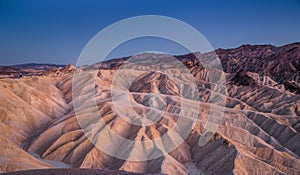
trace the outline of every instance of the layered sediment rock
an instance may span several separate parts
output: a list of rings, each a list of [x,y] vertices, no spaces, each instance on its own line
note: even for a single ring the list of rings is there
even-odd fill
[[[213,70],[207,70],[196,60],[208,58],[212,54],[191,54],[183,56],[176,56],[195,79],[198,94],[196,100],[189,95],[184,96],[181,94],[191,94],[195,89],[191,88],[189,77],[184,75],[182,70],[167,63],[159,65],[161,69],[170,71],[174,76],[170,77],[163,72],[147,71],[141,73],[133,79],[129,85],[116,77],[123,65],[130,64],[130,58],[126,58],[105,62],[101,65],[94,65],[76,69],[72,66],[52,69],[42,76],[25,76],[21,78],[1,78],[0,83],[0,145],[0,172],[6,172],[20,170],[52,168],[56,167],[89,168],[120,170],[143,173],[188,174],[300,174],[300,116],[299,75],[300,43],[277,47],[269,45],[253,46],[247,45],[234,49],[220,49],[216,50],[224,68],[226,80],[226,94],[217,93],[213,90],[218,85],[211,83],[208,72]],[[191,106],[199,103],[199,117],[192,120],[193,124],[186,138],[173,150],[153,159],[140,161],[135,161],[132,156],[136,156],[135,147],[129,147],[125,141],[104,139],[101,135],[107,128],[119,136],[135,142],[151,141],[161,137],[175,128],[185,126],[177,121],[182,117],[182,106],[187,104]],[[218,121],[216,133],[211,133],[211,138],[205,145],[199,145],[199,140],[205,131],[206,124],[209,119],[209,112],[212,107],[218,112],[221,108],[218,103],[212,103],[220,99],[226,99],[224,114]],[[127,159],[122,159],[109,154],[96,145],[107,144],[113,152],[117,154],[126,153]],[[124,115],[120,115],[129,110],[128,105],[130,110],[144,117],[149,111],[153,113],[152,118],[143,119]],[[139,57],[142,63],[148,63],[150,57],[164,59],[166,55],[145,54]],[[149,155],[157,153],[161,145],[153,144],[144,150],[150,151]],[[122,104],[121,96],[114,96],[125,92],[129,100],[128,104]],[[73,71],[81,72],[83,76],[74,83]],[[146,70],[147,64],[130,67],[140,71]],[[147,120],[149,125],[137,125]],[[116,110],[116,105],[121,105],[120,111]],[[74,104],[81,104],[75,111]],[[123,88],[115,89],[122,86],[127,87],[126,92]],[[116,99],[121,102],[116,104]]]

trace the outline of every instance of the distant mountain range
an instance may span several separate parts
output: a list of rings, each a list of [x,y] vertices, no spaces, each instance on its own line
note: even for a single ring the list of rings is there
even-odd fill
[[[49,70],[51,68],[56,67],[54,68],[64,67],[65,65],[48,64],[38,63],[40,64],[34,63],[30,63],[26,64],[22,64],[7,66],[0,66],[0,69],[9,69],[9,68],[17,70],[18,69],[20,70],[25,69],[42,70]]]
[[[47,64],[43,64],[30,63],[26,64],[22,64],[9,66],[0,66],[0,77],[1,75],[3,76],[14,77],[21,73],[25,75],[39,75],[43,72],[49,71],[50,69],[64,67],[65,65]]]

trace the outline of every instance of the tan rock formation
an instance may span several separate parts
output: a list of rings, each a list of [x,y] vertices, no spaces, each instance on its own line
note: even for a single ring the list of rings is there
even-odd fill
[[[208,71],[199,65],[191,55],[177,57],[187,65],[190,71],[196,79],[199,96],[199,102],[187,97],[182,100],[181,92],[192,93],[194,89],[186,83],[189,77],[182,76],[182,70],[173,68],[167,64],[161,64],[162,67],[178,76],[170,77],[161,72],[144,72],[135,78],[129,86],[126,81],[117,81],[123,86],[115,86],[117,94],[125,93],[128,97],[130,103],[123,103],[121,96],[115,96],[111,89],[118,70],[122,64],[127,64],[126,59],[109,61],[103,64],[99,71],[93,67],[76,69],[71,65],[58,71],[66,71],[59,76],[53,76],[49,74],[42,76],[25,76],[20,79],[4,78],[0,79],[0,172],[61,167],[110,169],[144,173],[188,174],[300,174],[300,97],[297,92],[298,76],[291,74],[296,70],[285,69],[285,73],[280,72],[280,66],[274,63],[275,55],[281,55],[280,60],[284,58],[292,63],[296,63],[291,57],[299,59],[299,43],[278,48],[271,46],[243,46],[234,50],[217,50],[226,70],[227,88],[227,96],[212,91],[219,85],[210,84]],[[164,147],[173,146],[164,143],[160,144],[154,142],[146,147],[130,147],[126,141],[103,137],[107,129],[128,140],[139,142],[146,141],[152,141],[176,128],[187,126],[182,123],[175,123],[180,119],[183,102],[191,106],[199,104],[199,116],[185,139],[171,151],[151,160],[135,161],[131,158],[148,155],[155,154]],[[202,146],[198,144],[208,118],[211,102],[222,97],[227,98],[223,117],[213,119],[220,124],[216,133],[206,133],[211,135],[212,139]],[[120,115],[116,109],[113,99],[120,99],[121,112],[135,112],[143,116],[150,112],[158,116],[146,120],[154,122],[148,126],[139,126],[130,122],[143,123],[143,118],[135,118],[130,115]],[[260,67],[251,67],[253,59],[258,55],[267,60],[262,63],[274,67],[269,69],[268,84],[260,83]],[[116,154],[124,154],[129,158],[124,160],[108,154],[103,150],[99,149],[96,145],[105,145]],[[83,72],[85,76],[72,85],[73,71]],[[80,104],[80,109],[74,112],[73,103]],[[232,71],[239,68],[246,65],[242,72]],[[72,94],[80,94],[80,98],[74,100]],[[222,108],[216,103],[215,108],[217,113]],[[278,71],[284,78],[276,76],[274,71]],[[147,69],[140,65],[135,67],[142,70]],[[92,75],[96,76],[95,84],[89,83],[94,80]],[[282,84],[288,81],[290,86]],[[128,87],[128,91],[124,91],[123,87]],[[175,142],[174,137],[169,139]],[[272,66],[268,61],[273,61]],[[197,53],[197,57],[203,57]],[[146,57],[141,58],[147,61]]]

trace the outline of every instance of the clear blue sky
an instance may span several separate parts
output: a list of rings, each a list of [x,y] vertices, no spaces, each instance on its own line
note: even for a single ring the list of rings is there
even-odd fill
[[[243,44],[264,44],[283,45],[288,43],[300,41],[300,0],[251,0],[247,1],[243,0],[209,0],[205,1],[197,0],[191,1],[159,0],[81,0],[74,1],[54,0],[0,0],[0,65],[6,65],[24,63],[53,63],[60,64],[75,63],[81,51],[87,42],[98,32],[109,25],[125,18],[141,15],[162,15],[176,18],[185,22],[196,28],[207,38],[214,48],[228,48],[237,47]],[[181,48],[177,48],[176,44],[172,43],[165,43],[152,38],[147,38],[143,40],[137,40],[119,47],[117,51],[110,56],[125,56],[148,50],[155,51],[163,51],[175,54],[180,54],[186,51]],[[166,47],[161,50],[159,49],[164,43]]]

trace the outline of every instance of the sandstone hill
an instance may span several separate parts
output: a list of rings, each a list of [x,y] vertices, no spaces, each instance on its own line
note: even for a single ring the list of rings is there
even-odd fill
[[[8,76],[5,69],[1,68],[0,91],[0,172],[8,172],[22,170],[56,168],[81,168],[156,174],[300,174],[300,42],[278,47],[267,45],[246,45],[232,49],[219,49],[215,51],[221,61],[226,81],[223,87],[214,81],[209,75],[214,69],[207,70],[196,58],[209,62],[214,53],[198,53],[176,56],[183,66],[175,66],[167,61],[170,56],[162,54],[142,54],[133,58],[139,62],[138,66],[131,62],[129,57],[76,68],[71,65],[63,67],[55,67],[45,70],[22,68],[27,74],[19,78]],[[189,131],[183,141],[168,153],[162,153],[177,142],[169,135],[170,145],[154,143],[146,148],[137,144],[131,148],[125,141],[106,138],[104,133],[109,130],[127,140],[139,143],[146,141],[150,142],[176,130],[180,132],[182,127]],[[216,132],[206,132],[206,126],[212,107],[216,113],[224,112],[221,118],[217,118]],[[172,72],[174,76],[170,77],[162,71],[147,71],[149,62],[149,60],[166,60],[156,65],[162,70]],[[184,105],[193,109],[199,109],[197,118],[187,119],[181,112]],[[142,161],[135,160],[135,156],[144,154],[150,156],[158,154],[161,149],[162,156]],[[96,146],[105,146],[116,155],[124,154],[126,160],[111,155]],[[145,116],[150,112],[154,117],[148,119],[136,118],[127,111]],[[211,138],[203,145],[198,144],[203,134],[208,134]],[[194,77],[196,88],[189,84],[191,80],[184,70]],[[214,91],[215,87],[226,90],[225,94]],[[122,101],[122,94],[126,94],[129,101]],[[74,73],[82,75],[77,79],[73,77]],[[194,124],[188,129],[188,124],[189,120]],[[148,121],[147,125],[138,125]],[[132,71],[128,67],[139,71]],[[129,77],[135,75],[134,80]],[[115,105],[119,105],[118,111]]]

